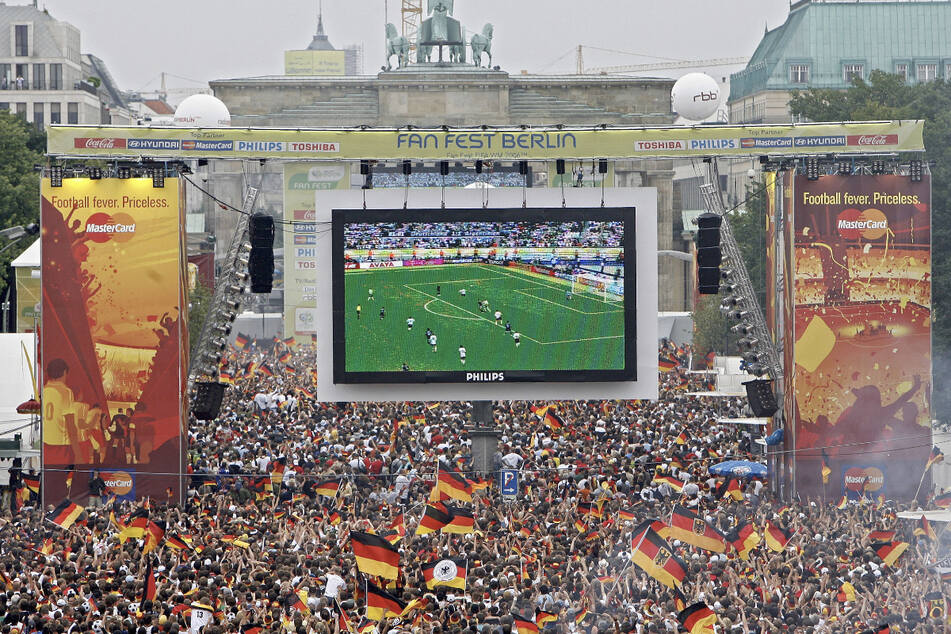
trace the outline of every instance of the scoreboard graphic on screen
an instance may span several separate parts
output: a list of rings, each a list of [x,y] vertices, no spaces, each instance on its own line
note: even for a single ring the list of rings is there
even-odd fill
[[[636,379],[635,216],[634,208],[558,209],[462,209],[336,210],[332,214],[334,345],[334,383],[477,383],[543,381],[628,381]]]

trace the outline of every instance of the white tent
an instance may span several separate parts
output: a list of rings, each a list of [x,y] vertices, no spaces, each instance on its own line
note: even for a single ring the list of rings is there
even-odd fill
[[[41,266],[41,239],[36,239],[32,244],[15,259],[11,262],[11,266],[16,267],[32,267],[37,268]]]
[[[917,511],[904,511],[897,514],[898,518],[905,519],[918,520],[923,516],[930,522],[951,522],[951,509],[941,509],[939,510]]]
[[[38,425],[34,425],[30,415],[16,413],[16,406],[33,397],[33,381],[31,375],[31,367],[34,361],[35,340],[33,333],[1,333],[0,338],[0,359],[4,360],[4,380],[0,382],[0,438],[11,439],[17,434],[21,434],[21,447],[28,448],[39,442],[40,438]],[[0,460],[0,485],[5,483],[7,476],[8,460]],[[37,450],[23,453],[38,456]]]

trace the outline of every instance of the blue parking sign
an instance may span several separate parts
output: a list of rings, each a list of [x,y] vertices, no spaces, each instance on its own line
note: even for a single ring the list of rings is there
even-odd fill
[[[501,494],[504,496],[517,496],[518,492],[518,470],[501,470]]]

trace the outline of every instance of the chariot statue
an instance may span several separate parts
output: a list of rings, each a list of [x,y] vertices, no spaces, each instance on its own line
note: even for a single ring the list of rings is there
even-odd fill
[[[484,27],[481,34],[476,34],[472,36],[471,43],[472,55],[475,66],[481,67],[482,55],[484,53],[488,55],[488,67],[492,67],[492,59],[491,46],[493,35],[493,24],[487,23]]]
[[[480,33],[475,33],[467,43],[465,30],[457,19],[453,18],[454,0],[426,0],[427,17],[420,25],[417,32],[416,47],[416,64],[435,63],[442,65],[461,65],[467,63],[467,49],[471,49],[473,62],[476,67],[482,67],[483,55],[488,55],[488,68],[492,67],[492,50],[493,24],[486,24]],[[386,25],[386,71],[392,70],[391,59],[396,54],[398,61],[398,68],[403,68],[409,65],[410,42],[398,33],[395,26],[390,23]]]
[[[409,57],[410,45],[408,39],[399,34],[395,26],[391,23],[387,23],[385,28],[386,32],[386,63],[385,70],[391,70],[390,60],[394,54],[397,56],[397,60],[398,68],[402,68],[409,63]]]

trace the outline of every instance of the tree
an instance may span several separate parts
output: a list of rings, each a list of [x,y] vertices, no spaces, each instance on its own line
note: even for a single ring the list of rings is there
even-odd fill
[[[212,305],[213,299],[213,291],[207,286],[198,281],[195,288],[189,291],[188,320],[189,346],[190,354],[194,353],[195,347],[198,343],[201,331],[206,317]]]
[[[915,119],[924,120],[924,139],[927,160],[932,161],[932,329],[934,378],[933,395],[933,417],[947,424],[951,418],[951,256],[951,159],[951,83],[941,80],[908,86],[899,76],[873,70],[867,83],[857,78],[852,87],[845,91],[815,90],[794,92],[789,104],[792,114],[816,121]]]
[[[33,166],[44,163],[45,135],[23,119],[6,111],[0,111],[0,229],[39,222],[40,195],[39,188],[40,174]],[[0,272],[7,272],[10,262],[22,253],[35,239],[27,236],[0,254]],[[0,297],[7,291],[4,286],[0,291]],[[0,249],[7,245],[4,241],[0,241]],[[0,279],[6,278],[6,274],[0,274]]]

